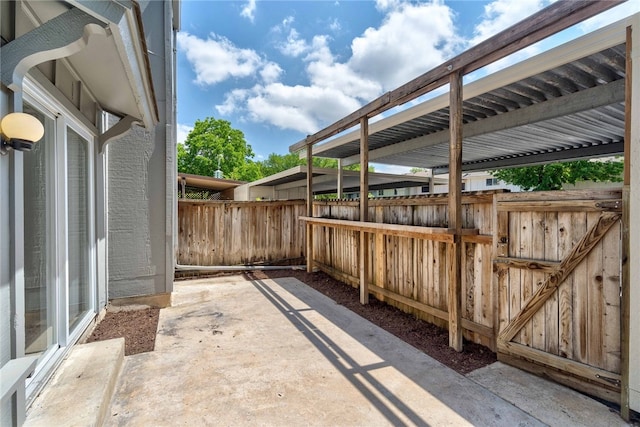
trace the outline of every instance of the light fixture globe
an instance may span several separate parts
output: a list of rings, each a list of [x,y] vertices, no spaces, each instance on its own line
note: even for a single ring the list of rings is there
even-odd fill
[[[3,141],[9,146],[17,150],[24,151],[29,151],[33,148],[34,144],[42,138],[44,134],[44,126],[38,119],[31,115],[24,113],[11,113],[4,117],[0,122],[0,131],[3,136]]]

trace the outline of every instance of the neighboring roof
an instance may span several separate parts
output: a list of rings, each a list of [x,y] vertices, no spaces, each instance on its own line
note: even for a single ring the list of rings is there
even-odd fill
[[[463,170],[483,170],[508,166],[537,164],[551,161],[623,154],[624,122],[625,30],[634,16],[609,26],[464,86]],[[432,168],[436,174],[448,171],[449,141],[449,94],[446,93],[404,111],[369,125],[369,162]],[[358,155],[360,150],[359,129],[314,147],[313,156],[341,158],[346,165],[359,162]]]
[[[179,173],[177,179],[178,185],[184,180],[187,186],[216,191],[222,191],[234,188],[245,183],[246,182],[226,179],[221,179],[205,176],[195,175],[191,174]]]
[[[397,188],[419,187],[426,185],[430,182],[430,177],[411,175],[404,175],[369,172],[368,177],[370,190],[377,190]],[[278,190],[283,190],[295,188],[306,188],[306,180],[307,166],[298,166],[287,170],[253,182],[247,184],[251,187],[262,186],[271,186]],[[313,194],[319,194],[336,193],[338,170],[327,168],[313,168]],[[343,170],[343,192],[358,192],[359,188],[360,171]]]

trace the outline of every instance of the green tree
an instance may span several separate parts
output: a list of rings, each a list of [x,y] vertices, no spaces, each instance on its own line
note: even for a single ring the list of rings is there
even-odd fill
[[[274,153],[271,153],[268,158],[260,162],[260,165],[263,176],[269,176],[306,163],[303,159],[300,159],[297,153],[290,153],[282,155]]]
[[[252,148],[246,141],[243,132],[233,128],[228,121],[209,117],[203,120],[197,120],[193,129],[186,138],[184,145],[178,145],[178,172],[209,176],[213,176],[218,167],[220,161],[220,168],[226,178],[234,177],[241,180],[245,180],[242,171],[249,172],[249,175],[255,175],[255,168],[245,166],[254,156]]]
[[[605,182],[622,182],[623,163],[620,159],[606,161],[596,161],[582,160],[560,163],[555,163],[490,171],[493,176],[504,182],[516,185],[527,191],[560,190],[565,183],[572,184],[582,181]]]

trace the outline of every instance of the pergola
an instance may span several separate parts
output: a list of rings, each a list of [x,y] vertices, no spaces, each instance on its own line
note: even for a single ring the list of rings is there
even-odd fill
[[[621,3],[617,1],[578,1],[560,0],[545,9],[364,106],[353,113],[290,147],[291,152],[305,149],[308,164],[316,156],[339,158],[343,165],[361,163],[360,194],[368,194],[368,162],[429,168],[436,173],[449,173],[449,222],[447,232],[453,236],[449,257],[451,261],[448,310],[450,346],[461,352],[462,342],[460,306],[462,237],[471,231],[462,228],[461,189],[462,172],[624,154],[625,164],[623,203],[623,222],[628,225],[638,197],[630,197],[631,187],[640,185],[640,175],[631,168],[631,157],[639,162],[640,131],[631,125],[634,116],[631,109],[632,99],[640,103],[637,72],[631,68],[632,59],[638,58],[638,50],[632,51],[632,42],[640,43],[631,29],[640,27],[640,13],[523,62],[463,86],[463,77],[508,55]],[[367,197],[360,197],[360,303],[368,303],[367,229],[385,226],[368,222]],[[448,92],[394,115],[370,124],[369,120],[383,112],[429,93],[449,83]],[[312,197],[309,193],[307,200],[307,267],[311,272],[313,260],[313,224],[327,225],[331,220],[313,219]],[[631,259],[640,252],[639,242],[629,237],[636,231],[627,229],[623,234],[623,252]],[[630,275],[640,273],[638,263],[626,262],[623,266],[622,294],[630,295]],[[623,417],[628,418],[629,360],[623,363]],[[623,348],[629,345],[629,302],[634,294],[624,300],[622,333]],[[313,188],[313,175],[307,174],[307,189]],[[358,124],[360,129],[340,134]],[[317,144],[338,134],[336,138],[322,144]]]

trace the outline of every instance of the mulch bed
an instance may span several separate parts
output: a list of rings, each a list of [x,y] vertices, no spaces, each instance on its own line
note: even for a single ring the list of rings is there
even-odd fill
[[[460,373],[465,374],[496,361],[496,354],[481,345],[465,341],[464,351],[459,353],[448,346],[448,332],[444,329],[428,323],[387,304],[379,301],[371,296],[369,305],[360,305],[359,290],[334,279],[323,272],[308,273],[304,270],[260,270],[244,273],[247,279],[261,279],[287,277],[294,277],[361,316],[384,329],[442,363]],[[87,342],[103,340],[121,337],[125,337],[125,355],[131,355],[154,350],[159,312],[159,309],[148,308],[139,310],[127,310],[109,311],[103,320],[98,324]],[[217,276],[236,273],[217,273],[208,276]]]
[[[125,356],[152,351],[154,350],[159,314],[159,308],[144,308],[139,309],[108,311],[105,316],[95,328],[91,335],[85,342],[90,342],[99,341],[123,337],[125,338]]]

